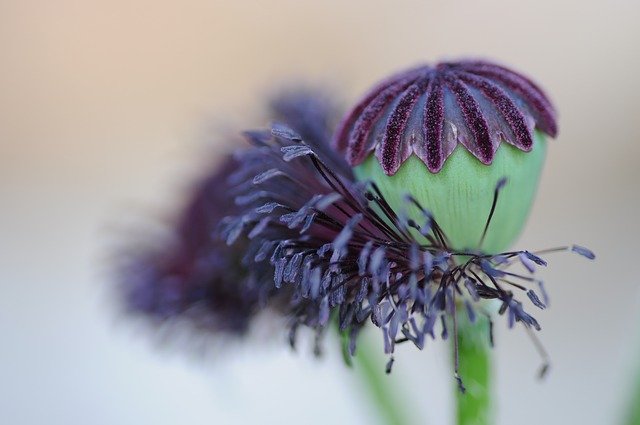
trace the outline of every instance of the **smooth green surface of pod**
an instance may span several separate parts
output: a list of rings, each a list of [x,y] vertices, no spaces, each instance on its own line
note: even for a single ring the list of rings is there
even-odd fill
[[[543,134],[536,130],[533,147],[530,152],[524,152],[506,143],[500,145],[490,166],[483,164],[459,144],[439,173],[432,174],[417,156],[413,155],[403,164],[394,176],[386,176],[374,155],[370,155],[362,164],[354,168],[358,180],[374,180],[389,203],[397,211],[405,211],[420,224],[424,221],[420,213],[405,203],[403,194],[410,193],[432,214],[447,236],[453,249],[479,249],[488,253],[496,253],[507,250],[522,231],[533,202],[547,150],[547,143]],[[496,184],[503,177],[507,177],[507,183],[501,191],[493,218],[484,242],[479,246],[482,234],[492,203]]]

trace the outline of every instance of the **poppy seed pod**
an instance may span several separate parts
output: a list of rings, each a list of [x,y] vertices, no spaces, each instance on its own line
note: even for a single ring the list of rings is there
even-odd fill
[[[541,89],[524,76],[501,66],[481,61],[460,61],[421,66],[395,75],[380,83],[347,113],[333,139],[334,147],[343,154],[359,180],[374,180],[393,208],[404,209],[404,193],[410,193],[428,208],[446,232],[453,248],[499,252],[506,249],[520,233],[532,204],[546,152],[545,134],[554,138],[557,133],[555,110]],[[500,195],[500,201],[495,207],[491,229],[483,239],[486,217],[482,212],[489,210],[497,183],[506,178],[507,183]]]

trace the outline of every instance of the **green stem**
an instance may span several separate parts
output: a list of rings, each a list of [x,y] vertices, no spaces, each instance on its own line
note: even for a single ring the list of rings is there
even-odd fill
[[[407,409],[403,409],[403,400],[399,396],[399,392],[394,390],[393,377],[385,374],[385,360],[379,353],[380,347],[371,343],[369,335],[362,335],[358,341],[358,345],[354,359],[354,366],[356,371],[360,376],[362,382],[385,424],[394,425],[406,425],[410,423],[406,413]]]
[[[637,382],[635,387],[629,408],[627,412],[627,415],[623,423],[623,424],[628,425],[640,425],[640,402],[638,401],[640,398],[640,382]]]
[[[487,425],[493,423],[493,413],[491,384],[492,378],[492,350],[490,346],[490,326],[488,317],[477,317],[475,323],[470,322],[464,309],[457,314],[459,370],[459,374],[466,389],[464,394],[456,386],[456,409],[458,425]]]
[[[631,387],[631,391],[625,401],[628,405],[625,413],[626,415],[620,423],[627,425],[640,425],[640,370],[635,370],[632,376],[634,380],[633,383],[633,387]]]

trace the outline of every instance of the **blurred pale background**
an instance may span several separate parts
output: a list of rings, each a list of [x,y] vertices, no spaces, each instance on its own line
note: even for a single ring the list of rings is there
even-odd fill
[[[306,349],[295,355],[281,341],[265,341],[198,356],[180,354],[180,350],[158,350],[146,335],[122,323],[107,300],[108,248],[120,236],[111,225],[130,215],[141,217],[165,210],[203,161],[197,157],[222,141],[218,134],[266,124],[260,116],[261,98],[286,79],[317,81],[334,86],[347,103],[388,72],[421,62],[463,55],[491,57],[532,75],[547,89],[560,111],[560,138],[552,142],[537,204],[519,245],[534,248],[574,242],[589,246],[600,256],[595,264],[563,254],[552,258],[551,267],[543,274],[552,297],[551,309],[539,315],[544,328],[541,336],[553,358],[553,369],[545,382],[533,378],[539,361],[524,332],[498,331],[499,424],[616,424],[631,382],[633,358],[640,356],[640,300],[635,268],[638,242],[640,127],[640,2],[631,0],[445,1],[179,1],[1,1],[0,6],[0,387],[0,424],[284,424],[371,423],[377,419],[333,350],[321,361],[313,360]],[[425,424],[448,424],[451,385],[445,346],[433,344],[423,352],[404,350],[398,355],[394,377],[407,392],[412,409]]]

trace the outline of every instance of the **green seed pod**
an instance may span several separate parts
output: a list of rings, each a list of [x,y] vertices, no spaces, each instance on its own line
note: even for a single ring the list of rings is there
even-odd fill
[[[409,193],[431,212],[448,237],[450,248],[480,250],[493,253],[506,250],[520,233],[526,220],[535,195],[546,152],[545,134],[555,137],[557,130],[554,109],[542,91],[528,79],[503,67],[485,62],[463,62],[420,67],[398,74],[382,82],[349,112],[337,132],[334,141],[335,148],[344,153],[359,180],[373,180],[394,209],[405,210],[415,220],[418,213],[405,206],[404,195]],[[502,179],[506,179],[486,237],[482,237],[497,185]]]

